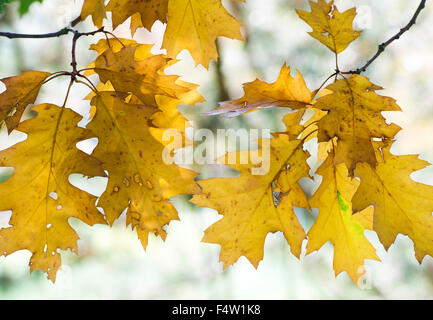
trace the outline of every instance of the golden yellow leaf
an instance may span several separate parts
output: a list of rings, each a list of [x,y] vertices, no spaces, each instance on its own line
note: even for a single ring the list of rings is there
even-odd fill
[[[142,0],[138,1],[120,0],[111,0],[104,9],[103,0],[85,0],[82,11],[82,20],[91,14],[95,25],[100,27],[106,11],[112,11],[113,29],[117,27],[131,17],[130,29],[133,36],[138,28],[144,27],[150,30],[153,24],[158,20],[167,24],[163,45],[167,50],[169,58],[175,58],[179,52],[185,49],[189,50],[197,64],[201,64],[207,68],[211,59],[217,60],[218,55],[215,43],[216,38],[222,36],[234,39],[243,40],[240,30],[240,23],[226,11],[220,0]],[[233,0],[243,2],[245,0]]]
[[[154,55],[150,52],[152,45],[140,45],[136,46],[130,45],[115,53],[112,49],[105,50],[95,61],[95,71],[99,76],[102,82],[110,81],[116,91],[121,92],[134,94],[143,103],[149,106],[156,106],[155,95],[161,95],[176,98],[190,91],[189,89],[176,83],[178,76],[164,75],[164,69],[172,61],[163,55]]]
[[[299,134],[304,128],[303,126],[299,124],[302,120],[302,119],[305,114],[305,110],[296,110],[295,112],[286,114],[283,118],[283,123],[284,123],[286,127],[286,131],[285,132],[290,135],[289,136],[293,138],[297,138]]]
[[[181,103],[181,101],[177,99],[170,98],[165,96],[156,96],[155,98],[157,102],[158,108],[162,111],[154,113],[151,119],[152,123],[155,127],[150,129],[151,135],[160,142],[166,146],[171,141],[164,141],[163,135],[166,130],[175,130],[179,132],[183,137],[182,144],[177,147],[180,148],[186,145],[191,145],[194,143],[185,136],[185,131],[188,127],[192,127],[188,120],[184,118],[182,114],[178,111],[178,107]]]
[[[105,0],[85,0],[83,4],[82,10],[81,13],[81,20],[85,20],[88,16],[92,16],[92,20],[95,25],[100,29],[103,25],[103,20],[106,16],[105,4]]]
[[[126,46],[132,46],[136,47],[140,45],[135,40],[122,38],[120,38],[116,39],[112,38],[107,39],[100,39],[97,43],[90,46],[90,50],[93,50],[97,52],[98,56],[100,55],[109,49],[110,49],[115,53],[119,52],[122,49]],[[151,49],[151,46],[147,45],[150,47],[149,50]]]
[[[377,164],[372,143],[372,138],[393,138],[400,129],[400,127],[394,124],[388,125],[381,113],[384,111],[400,111],[400,108],[392,98],[378,95],[375,91],[383,89],[371,83],[369,79],[360,75],[352,75],[350,78],[338,80],[327,87],[332,93],[319,98],[314,107],[329,113],[318,121],[319,128],[318,137],[319,142],[328,141],[338,136],[338,141],[334,160],[336,164],[345,162],[351,176],[352,176],[357,163],[364,162],[369,164],[374,167]]]
[[[368,222],[371,217],[371,208],[367,208],[365,212],[361,212],[353,216],[350,201],[359,185],[359,181],[353,178],[348,177],[348,171],[345,164],[334,165],[333,154],[330,153],[327,159],[317,171],[317,174],[322,175],[323,179],[319,188],[310,200],[310,206],[319,209],[319,216],[308,233],[307,254],[320,249],[326,242],[331,241],[334,246],[334,268],[336,275],[345,270],[356,284],[365,273],[364,262],[365,259],[379,260],[373,247],[364,235],[364,225],[368,226]],[[356,216],[364,216],[357,221]]]
[[[97,43],[90,46],[90,50],[97,51],[98,57],[110,48],[114,53],[118,52],[126,46],[132,46],[137,47],[139,44],[134,40],[127,39],[121,38],[116,39],[112,38],[107,39],[100,39]],[[94,70],[95,66],[95,61],[87,65],[84,75],[89,76],[96,73]]]
[[[302,139],[304,139],[304,141],[308,141],[314,138],[317,138],[318,134],[318,126],[319,120],[323,118],[328,112],[317,109],[313,107],[308,110],[314,111],[314,115],[304,124],[305,129],[303,131],[300,137]],[[337,138],[334,138],[328,141],[318,143],[317,157],[317,161],[324,161],[328,157],[328,153],[332,150],[334,142],[335,146],[337,142]],[[314,105],[315,101],[311,103]]]
[[[245,256],[256,268],[263,257],[263,250],[265,239],[268,233],[281,231],[290,245],[291,251],[295,256],[300,257],[302,242],[305,238],[305,233],[293,210],[293,206],[309,208],[307,198],[296,181],[308,175],[308,170],[305,170],[308,153],[302,150],[302,142],[298,140],[290,140],[287,134],[276,134],[270,142],[270,171],[264,175],[253,175],[251,170],[258,166],[253,164],[229,164],[230,167],[240,172],[240,177],[234,178],[216,178],[198,181],[203,190],[203,195],[195,195],[191,201],[201,207],[207,207],[215,209],[224,217],[206,230],[203,241],[221,245],[220,259],[224,264],[225,268],[236,262],[240,257]],[[282,194],[278,205],[274,205],[273,183],[278,177],[280,173],[285,171],[294,183]],[[237,159],[249,155],[249,151],[236,151]],[[217,160],[221,163],[226,163],[230,155]],[[291,169],[286,169],[289,164]]]
[[[356,13],[355,7],[341,13],[338,10],[335,6],[333,0],[327,2],[324,0],[319,0],[316,2],[309,0],[311,12],[300,10],[296,10],[300,18],[310,25],[313,31],[308,33],[313,37],[318,40],[329,48],[329,49],[337,54],[345,50],[349,44],[360,36],[361,32],[354,30],[352,26]]]
[[[288,107],[294,109],[298,109],[305,108],[311,101],[311,93],[307,87],[302,75],[299,71],[293,79],[290,74],[290,67],[284,65],[281,70],[277,80],[273,83],[269,84],[258,79],[252,82],[244,84],[244,96],[239,99],[220,103],[220,107],[213,110],[206,114],[213,115],[222,114],[222,117],[232,117],[237,116],[243,113],[273,106],[284,107]]]
[[[130,25],[131,35],[134,36],[137,30],[137,29],[142,28],[144,27],[141,19],[141,15],[140,13],[136,13],[131,16],[131,21]]]
[[[95,87],[97,91],[92,91],[88,94],[86,96],[84,99],[85,100],[92,100],[97,94],[97,92],[102,91],[115,91],[110,81],[105,82],[107,83],[99,82]]]
[[[108,221],[111,225],[127,207],[127,223],[132,225],[136,230],[145,249],[147,245],[148,235],[151,231],[165,239],[166,233],[162,228],[171,221],[178,219],[176,210],[169,200],[173,195],[199,193],[200,191],[194,180],[196,173],[179,167],[173,164],[168,165],[163,162],[163,145],[151,136],[148,125],[156,109],[152,107],[124,103],[122,96],[114,92],[102,92],[92,100],[92,105],[96,106],[96,113],[93,120],[89,123],[88,128],[99,138],[99,143],[94,152],[95,157],[103,160],[102,167],[109,172],[109,180],[107,189],[98,203],[104,210]]]
[[[155,21],[159,20],[164,23],[167,22],[167,16],[168,4],[169,0],[140,0],[136,1],[126,0],[111,0],[107,6],[107,11],[111,11],[112,13],[113,28],[116,28],[130,17],[136,15],[134,14],[139,13],[138,17],[141,19],[141,25],[150,30]]]
[[[91,137],[84,129],[77,127],[77,123],[81,120],[80,116],[69,109],[47,104],[43,104],[32,108],[39,113],[36,118],[24,121],[20,126],[20,130],[28,135],[28,139],[0,152],[0,167],[14,167],[15,171],[11,178],[0,184],[0,211],[12,210],[12,216],[9,223],[12,227],[0,229],[0,254],[7,255],[19,250],[29,250],[32,254],[30,261],[31,271],[41,269],[48,274],[48,278],[55,282],[56,273],[61,264],[61,259],[58,249],[65,250],[70,249],[76,253],[78,236],[68,223],[69,218],[74,217],[90,225],[98,223],[106,223],[103,217],[94,206],[97,198],[78,189],[71,185],[68,180],[69,175],[73,173],[79,173],[89,176],[106,176],[100,166],[100,162],[77,149],[76,144],[80,141]]]
[[[416,259],[421,263],[425,255],[433,256],[433,187],[413,181],[410,176],[413,172],[424,168],[430,164],[420,159],[415,155],[396,156],[390,153],[391,144],[380,148],[381,152],[376,153],[378,165],[374,168],[365,163],[359,163],[355,171],[356,176],[360,177],[362,183],[352,199],[354,211],[359,211],[370,205],[374,205],[374,215],[373,226],[382,244],[388,249],[394,241],[398,234],[407,235],[414,243]]]
[[[32,71],[27,71],[17,76],[6,78],[0,80],[6,87],[6,91],[0,94],[0,123],[5,122],[9,132],[18,127],[21,117],[27,106],[34,103],[44,82],[51,74],[46,72]]]
[[[314,115],[307,121],[304,123],[305,128],[301,135],[301,138],[305,138],[305,141],[307,141],[317,137],[318,127],[317,123],[318,123],[320,119],[324,117],[327,113],[328,112],[322,111],[313,107],[310,107],[309,110],[314,112]]]
[[[170,0],[168,6],[168,23],[165,33],[162,47],[167,49],[167,55],[171,58],[175,58],[182,50],[187,49],[191,54],[196,63],[208,68],[210,59],[217,60],[218,56],[217,49],[215,43],[216,38],[221,36],[239,40],[243,40],[240,30],[241,25],[234,17],[229,14],[223,6],[220,0]]]
[[[188,92],[178,95],[179,99],[175,99],[164,96],[155,96],[156,103],[161,111],[152,115],[152,123],[154,127],[149,129],[153,137],[163,144],[166,145],[172,142],[163,140],[164,133],[168,130],[175,130],[183,136],[182,143],[175,147],[175,150],[186,146],[195,144],[186,136],[186,129],[192,126],[190,122],[179,112],[178,107],[181,105],[186,105],[191,106],[197,103],[205,101],[204,99],[197,90],[198,85],[179,80],[176,80],[176,83],[189,90]]]

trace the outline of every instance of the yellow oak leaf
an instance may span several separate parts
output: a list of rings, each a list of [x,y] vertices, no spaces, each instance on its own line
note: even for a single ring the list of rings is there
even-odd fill
[[[119,52],[122,49],[126,46],[132,46],[136,47],[140,45],[140,44],[135,41],[136,40],[121,38],[116,39],[112,38],[107,39],[100,39],[97,43],[90,45],[90,50],[96,51],[99,57],[99,55],[100,55],[109,49],[110,49],[115,53]],[[148,50],[150,50],[151,46],[147,45],[149,46]]]
[[[348,171],[345,164],[334,165],[333,155],[331,152],[327,159],[316,172],[323,177],[321,185],[310,200],[310,206],[319,209],[319,216],[308,233],[307,254],[320,249],[326,242],[331,241],[334,246],[334,268],[336,275],[344,271],[346,271],[351,279],[358,284],[361,277],[365,274],[364,259],[379,260],[373,247],[364,234],[364,226],[371,227],[371,214],[372,208],[368,208],[363,211],[353,215],[350,201],[359,186],[359,181],[354,178],[348,177]],[[356,219],[354,218],[359,216],[363,217]]]
[[[240,177],[234,178],[216,178],[199,181],[203,194],[194,196],[191,202],[201,207],[208,207],[216,210],[224,217],[205,230],[204,242],[215,243],[221,245],[220,259],[226,268],[236,262],[243,255],[257,268],[259,263],[263,258],[264,243],[268,233],[281,231],[290,245],[291,251],[295,256],[299,257],[302,243],[305,238],[305,233],[293,210],[293,206],[309,208],[306,196],[296,181],[308,175],[308,171],[296,169],[300,167],[304,168],[308,153],[302,150],[302,142],[298,140],[290,140],[288,134],[276,134],[274,138],[270,140],[270,150],[262,150],[262,152],[270,152],[270,171],[263,175],[254,175],[252,171],[258,165],[251,164],[229,164],[230,167],[240,172]],[[283,193],[277,206],[274,202],[273,182],[278,179],[278,175],[285,170],[295,183]],[[239,151],[235,153],[238,159],[252,155],[247,151]],[[230,153],[217,161],[223,164],[227,163],[230,158]],[[286,169],[289,164],[290,169]]]
[[[239,99],[220,103],[220,107],[213,110],[207,113],[209,115],[215,115],[222,114],[222,118],[238,116],[243,113],[274,106],[283,107],[288,107],[294,109],[298,109],[305,108],[311,101],[311,93],[307,87],[302,75],[299,71],[294,78],[290,76],[290,67],[284,65],[281,70],[277,80],[270,84],[258,79],[252,82],[244,84],[244,96]]]
[[[131,16],[135,17],[134,19],[140,18],[141,22],[137,27],[144,27],[150,30],[155,21],[159,20],[164,23],[167,22],[167,13],[169,0],[140,0],[136,1],[126,0],[111,0],[107,6],[107,11],[111,11],[112,13],[113,28],[116,28]],[[139,16],[135,14],[139,12]],[[137,21],[134,22],[136,25]]]
[[[162,47],[167,49],[167,55],[171,58],[175,58],[182,50],[187,49],[191,54],[196,63],[208,68],[210,59],[217,60],[218,56],[217,50],[215,42],[216,38],[221,36],[239,40],[243,40],[240,30],[241,24],[232,16],[227,11],[223,6],[220,0],[170,0],[168,6],[168,23],[165,33]]]
[[[110,81],[116,91],[121,92],[134,94],[140,101],[148,106],[156,106],[155,95],[161,95],[176,98],[190,91],[189,89],[176,83],[180,76],[168,75],[164,75],[164,69],[172,61],[163,55],[154,55],[150,52],[152,45],[143,45],[123,47],[119,52],[115,52],[111,49],[106,50],[99,56],[95,62],[95,71],[99,76],[102,82]]]
[[[90,50],[97,51],[98,57],[103,53],[109,49],[111,49],[114,53],[118,52],[126,46],[136,46],[140,45],[136,41],[128,39],[120,38],[122,39],[116,39],[110,38],[112,39],[100,39],[97,43],[90,46]],[[84,75],[89,76],[96,73],[94,70],[95,66],[95,62],[91,62],[86,68]]]
[[[97,91],[92,91],[85,96],[84,100],[89,100],[91,101],[97,94],[97,92],[104,91],[115,91],[110,81],[105,82],[107,83],[99,82],[95,87]],[[92,105],[91,107],[93,107]]]
[[[318,121],[318,141],[323,142],[328,141],[338,136],[338,141],[334,160],[336,164],[344,162],[348,168],[350,176],[352,176],[357,163],[364,162],[369,164],[374,167],[377,163],[372,142],[372,138],[393,138],[400,129],[400,127],[394,124],[388,125],[381,113],[384,111],[400,111],[401,109],[393,98],[378,95],[375,91],[383,89],[371,83],[369,79],[360,75],[352,75],[350,78],[338,80],[327,87],[332,93],[319,98],[314,106],[316,108],[329,113]]]
[[[174,150],[190,145],[195,143],[189,139],[186,134],[186,129],[191,127],[191,123],[182,115],[178,109],[179,105],[186,105],[191,106],[197,103],[205,101],[204,99],[197,90],[198,85],[179,80],[175,82],[183,87],[188,88],[188,92],[178,95],[179,99],[175,99],[164,96],[155,96],[156,102],[160,111],[152,115],[152,123],[154,127],[149,128],[152,136],[164,145],[166,145],[173,142],[164,139],[164,133],[167,133],[167,130],[176,131],[182,135],[183,139],[178,145],[174,146]]]
[[[71,185],[68,180],[70,174],[79,173],[89,176],[105,176],[98,160],[78,150],[75,146],[79,141],[90,138],[85,129],[79,128],[76,124],[83,118],[71,110],[48,104],[43,104],[33,108],[39,115],[35,118],[22,122],[19,129],[29,136],[26,140],[0,152],[0,167],[14,167],[14,173],[11,178],[0,184],[0,211],[12,210],[12,216],[9,223],[11,227],[0,230],[0,254],[7,255],[19,250],[29,250],[32,254],[30,261],[31,272],[39,268],[47,273],[49,278],[54,282],[56,278],[56,273],[61,265],[61,259],[58,249],[65,250],[70,249],[76,253],[78,236],[68,222],[68,218],[76,218],[90,225],[106,223],[102,214],[99,213],[95,206],[97,198]]]
[[[28,105],[34,103],[44,82],[51,74],[46,72],[32,71],[27,71],[17,76],[6,78],[0,80],[6,87],[6,91],[0,94],[0,124],[5,123],[9,132],[18,127],[20,121],[23,113]]]
[[[365,163],[358,163],[355,173],[361,180],[361,184],[352,199],[353,211],[359,211],[370,205],[374,205],[374,213],[373,226],[382,244],[388,249],[394,241],[398,234],[406,235],[413,241],[417,260],[421,263],[425,255],[433,256],[433,186],[427,185],[413,181],[410,176],[413,172],[424,168],[430,164],[414,155],[397,156],[390,153],[391,144],[380,148],[381,152],[376,152],[378,165],[374,168]]]
[[[103,25],[103,19],[106,17],[105,0],[85,0],[83,4],[82,10],[81,13],[81,20],[85,20],[88,16],[92,16],[92,20],[95,26],[99,27],[100,29]]]
[[[304,139],[304,141],[308,141],[314,138],[317,138],[318,134],[318,124],[319,120],[323,118],[328,112],[311,107],[309,110],[314,112],[314,114],[304,125],[305,128],[299,138]],[[334,138],[328,141],[318,143],[317,158],[318,161],[324,161],[328,157],[328,153],[332,150],[334,144],[336,145],[337,138]],[[311,104],[315,105],[315,101]]]
[[[335,6],[333,0],[327,2],[324,0],[319,0],[316,2],[309,0],[311,12],[300,10],[296,10],[299,17],[307,23],[314,30],[308,33],[313,37],[318,40],[329,48],[329,49],[337,54],[345,50],[349,45],[352,42],[360,36],[361,32],[354,30],[352,26],[356,13],[356,9],[352,8],[341,13],[338,10]]]
[[[178,132],[183,136],[182,143],[176,149],[183,147],[186,145],[192,145],[193,143],[186,137],[185,132],[187,128],[191,126],[190,122],[186,119],[183,116],[178,110],[177,108],[180,104],[179,100],[171,98],[164,96],[155,96],[158,106],[161,111],[154,114],[151,116],[152,123],[155,127],[149,129],[153,137],[160,142],[166,146],[171,141],[164,140],[163,136],[166,130],[174,130]]]
[[[189,50],[196,63],[201,64],[207,68],[211,59],[217,60],[218,55],[215,43],[216,38],[222,36],[234,39],[243,40],[240,30],[240,23],[226,11],[220,0],[140,0],[136,1],[122,0],[111,0],[104,9],[103,0],[85,0],[82,11],[82,18],[92,15],[93,21],[99,28],[102,24],[102,20],[105,15],[105,11],[112,11],[113,28],[117,27],[131,17],[130,29],[133,36],[138,28],[144,27],[150,30],[153,24],[158,20],[168,25],[164,36],[163,47],[167,50],[169,58],[175,58],[179,52],[185,49]],[[233,0],[243,2],[245,0]]]
[[[284,123],[286,127],[286,131],[285,132],[290,135],[289,136],[293,138],[297,138],[299,134],[304,128],[303,126],[299,124],[302,120],[305,114],[305,110],[296,110],[295,112],[286,114],[283,118],[283,123]]]
[[[140,13],[136,13],[131,16],[131,21],[130,25],[131,35],[134,36],[136,32],[139,28],[143,28],[144,27],[141,19],[141,15]]]
[[[148,236],[150,232],[160,235],[165,239],[166,233],[162,228],[171,221],[179,219],[176,210],[169,200],[173,195],[199,193],[200,191],[194,180],[196,173],[179,167],[173,164],[164,164],[163,159],[163,145],[151,136],[148,126],[155,111],[153,107],[139,105],[127,104],[116,92],[100,92],[92,101],[92,105],[96,106],[96,113],[92,121],[88,124],[88,128],[98,137],[99,143],[94,152],[94,156],[103,161],[102,166],[110,174],[107,188],[97,204],[103,208],[108,222],[112,224],[127,207],[127,223],[135,228],[144,248],[147,246]]]

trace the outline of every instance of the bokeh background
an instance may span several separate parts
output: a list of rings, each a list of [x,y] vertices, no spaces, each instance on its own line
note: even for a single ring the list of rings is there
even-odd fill
[[[374,232],[365,231],[383,262],[366,261],[367,276],[363,288],[356,287],[345,273],[335,277],[332,267],[333,248],[330,242],[319,251],[298,260],[291,255],[281,233],[272,234],[266,239],[264,259],[256,271],[244,257],[238,263],[224,271],[218,260],[219,246],[200,242],[205,229],[220,218],[214,210],[198,208],[188,202],[188,197],[180,196],[171,199],[179,211],[180,221],[173,222],[167,227],[168,237],[164,244],[160,238],[151,237],[147,252],[143,250],[134,232],[126,228],[122,218],[111,229],[106,226],[89,227],[76,220],[69,221],[79,232],[79,257],[64,251],[62,268],[55,285],[48,281],[40,271],[29,274],[28,264],[29,252],[17,252],[6,258],[0,256],[0,299],[105,299],[405,299],[433,299],[433,259],[427,256],[421,265],[415,261],[412,241],[401,234],[388,252],[383,249]],[[307,34],[309,27],[297,17],[294,8],[308,9],[307,0],[248,0],[246,4],[224,1],[225,7],[242,21],[246,42],[220,38],[218,42],[221,58],[218,64],[212,63],[208,71],[201,66],[195,67],[189,54],[185,51],[179,55],[180,62],[166,71],[172,74],[180,74],[184,80],[200,84],[200,90],[207,102],[193,106],[182,106],[181,110],[199,128],[269,128],[273,131],[284,129],[280,117],[290,110],[274,109],[258,111],[238,118],[220,120],[215,117],[204,117],[199,115],[217,106],[217,102],[242,96],[242,83],[258,78],[274,82],[284,61],[292,67],[292,75],[300,69],[310,89],[316,89],[334,70],[334,60],[331,52]],[[394,154],[420,154],[421,158],[433,163],[433,88],[431,59],[433,51],[433,3],[429,1],[416,26],[388,48],[366,73],[372,81],[384,87],[383,94],[395,97],[404,112],[386,113],[386,117],[403,128],[392,148]],[[357,5],[358,11],[355,27],[363,30],[362,37],[340,56],[340,68],[345,71],[359,67],[375,52],[379,43],[389,38],[408,22],[417,6],[419,1],[391,0],[335,0],[341,10]],[[56,39],[34,40],[11,40],[0,37],[0,78],[18,74],[25,70],[59,71],[69,69],[71,36]],[[80,14],[82,0],[46,0],[32,5],[28,14],[18,17],[16,3],[9,5],[0,17],[0,31],[43,33],[59,30]],[[68,79],[59,79],[44,87],[37,102],[62,103]],[[154,52],[158,54],[165,26],[157,21],[151,31],[139,30],[134,38],[140,42],[155,44]],[[88,118],[87,88],[76,85],[72,91],[68,105]],[[71,176],[71,183],[99,196],[104,190],[107,181],[98,178],[87,180]],[[78,62],[82,68],[95,59],[95,54],[87,48],[99,38],[80,38],[78,46]],[[0,150],[26,138],[16,130],[9,138],[3,130],[0,134]],[[306,231],[311,227],[318,212],[297,210],[297,214]],[[414,180],[433,185],[433,168],[429,167],[411,175]],[[312,194],[322,179],[315,175],[313,180],[304,179],[303,184],[308,193]],[[116,36],[130,37],[127,22],[115,31]],[[310,163],[314,170],[317,166],[314,149],[316,140],[307,145],[312,156]],[[0,212],[0,227],[7,227],[11,212]],[[89,18],[76,27],[83,31],[94,30]],[[11,168],[0,168],[0,182],[11,176]],[[197,168],[207,177],[216,175],[214,168]],[[6,88],[0,82],[0,93]]]

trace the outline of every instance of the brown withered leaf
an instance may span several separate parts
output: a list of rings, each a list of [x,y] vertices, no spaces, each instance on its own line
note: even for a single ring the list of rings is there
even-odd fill
[[[275,106],[282,107],[288,107],[294,109],[298,109],[305,108],[311,101],[311,93],[308,89],[300,72],[293,78],[290,74],[290,67],[284,65],[281,70],[277,80],[270,84],[258,79],[252,82],[244,84],[244,96],[239,99],[220,103],[220,107],[206,113],[206,115],[221,115],[220,117],[224,118],[237,116],[244,113],[256,110]]]

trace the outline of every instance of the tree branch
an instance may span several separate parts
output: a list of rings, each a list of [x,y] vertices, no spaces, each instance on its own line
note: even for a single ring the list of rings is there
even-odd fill
[[[71,65],[73,69],[72,74],[75,77],[78,73],[77,69],[76,52],[76,44],[78,39],[83,36],[92,36],[96,34],[101,32],[105,32],[103,27],[99,29],[91,32],[86,32],[82,33],[72,29],[67,29],[75,33],[72,42],[72,50],[71,52],[72,56],[72,60]]]
[[[25,38],[32,39],[49,38],[60,37],[60,36],[68,34],[72,30],[67,27],[56,32],[44,34],[24,34],[16,33],[4,32],[0,32],[0,36],[10,38],[8,39]]]
[[[73,27],[81,21],[81,17],[80,16],[71,21],[69,26],[65,27],[60,30],[56,32],[49,33],[43,34],[24,34],[18,33],[4,32],[0,32],[0,36],[2,37],[6,37],[10,39],[22,38],[31,39],[52,38],[59,37],[68,34],[69,32],[73,32],[74,31],[70,28]]]
[[[392,43],[394,41],[398,39],[414,25],[421,11],[425,8],[426,0],[421,0],[421,1],[418,7],[413,16],[407,25],[401,29],[400,30],[400,31],[388,40],[379,45],[376,54],[363,66],[362,67],[352,71],[342,72],[340,73],[347,74],[360,74],[363,72],[365,72],[368,67],[384,52],[386,47]]]

